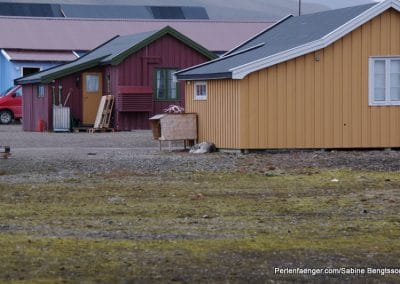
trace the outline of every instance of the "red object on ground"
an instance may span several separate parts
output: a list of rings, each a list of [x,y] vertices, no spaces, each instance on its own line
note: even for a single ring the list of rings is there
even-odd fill
[[[37,129],[37,131],[42,132],[46,131],[45,130],[45,124],[44,120],[40,119],[38,122]]]

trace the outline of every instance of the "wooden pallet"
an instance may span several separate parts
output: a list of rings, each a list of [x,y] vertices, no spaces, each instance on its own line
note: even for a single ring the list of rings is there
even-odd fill
[[[110,122],[114,104],[114,96],[108,95],[104,96],[102,96],[99,106],[94,125],[93,129],[105,129],[110,128]]]
[[[115,132],[115,129],[113,128],[98,128],[98,129],[91,127],[74,127],[73,130],[75,133],[84,132],[88,133],[103,132]]]
[[[83,132],[90,132],[88,131],[94,127],[80,126],[78,127],[73,127],[73,131],[74,133]]]
[[[92,128],[88,131],[89,133],[102,132],[100,133],[107,132],[115,132],[115,129],[113,128]]]
[[[110,128],[110,122],[112,114],[114,103],[114,96],[108,95],[104,96],[102,96],[101,99],[97,113],[94,125],[92,126],[86,126],[74,127],[73,130],[75,132],[86,132],[90,133],[101,132],[115,132],[114,128]]]

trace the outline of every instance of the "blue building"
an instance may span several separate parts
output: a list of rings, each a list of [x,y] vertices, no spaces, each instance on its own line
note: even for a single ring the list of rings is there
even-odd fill
[[[14,85],[14,79],[44,70],[63,63],[69,62],[78,58],[79,56],[77,53],[69,51],[45,51],[25,50],[1,49],[0,56],[0,92]]]

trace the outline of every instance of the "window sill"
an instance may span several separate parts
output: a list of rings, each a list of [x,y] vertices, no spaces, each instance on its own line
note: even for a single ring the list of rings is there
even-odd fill
[[[205,96],[196,96],[195,95],[194,100],[201,101],[206,101],[207,99],[207,97]]]
[[[400,106],[400,102],[385,102],[379,103],[375,102],[373,103],[369,103],[369,106],[373,107],[376,106]]]

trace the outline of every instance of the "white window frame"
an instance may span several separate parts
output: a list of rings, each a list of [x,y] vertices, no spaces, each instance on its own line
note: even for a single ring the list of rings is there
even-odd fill
[[[390,81],[390,62],[393,60],[400,60],[400,56],[396,57],[370,57],[369,60],[369,106],[400,106],[400,100],[394,101],[390,100],[390,88],[391,90]],[[375,89],[375,80],[374,82],[375,69],[374,71],[375,64],[374,64],[376,60],[385,61],[385,101],[375,101],[374,91]]]
[[[208,94],[207,86],[207,82],[205,81],[196,81],[194,84],[194,100],[207,100]],[[200,85],[204,85],[205,87],[205,95],[198,95],[197,92],[197,86],[199,86]]]
[[[41,84],[39,84],[37,90],[38,90],[37,97],[40,98],[44,98],[45,96],[45,86]]]

